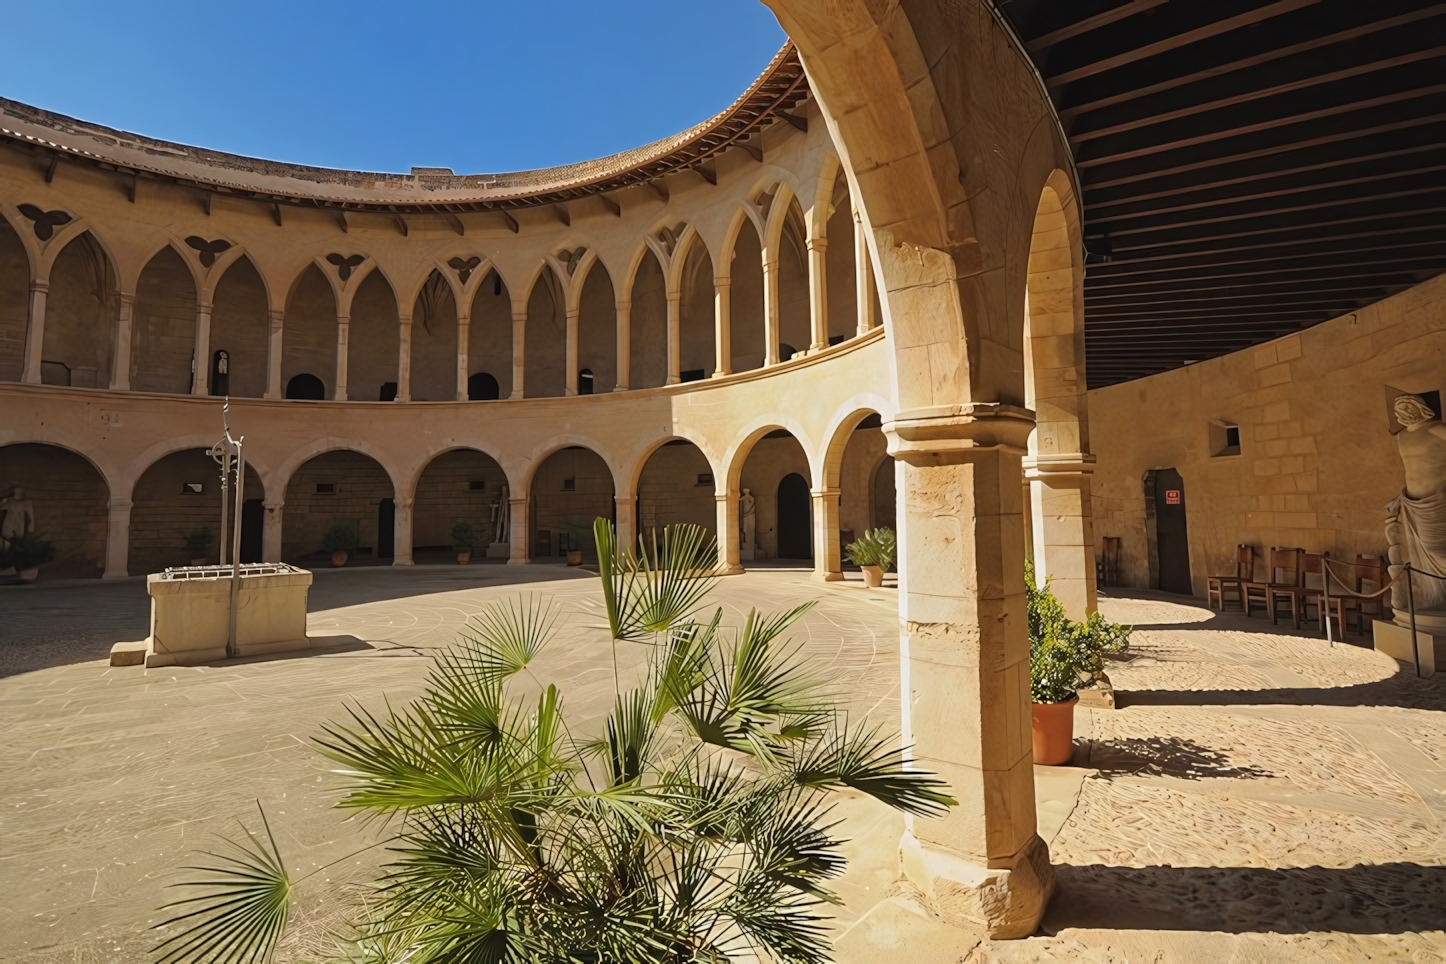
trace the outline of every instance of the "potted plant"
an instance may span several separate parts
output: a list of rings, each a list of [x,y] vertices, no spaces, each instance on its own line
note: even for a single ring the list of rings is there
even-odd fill
[[[1036,586],[1033,564],[1027,562],[1025,575],[1030,646],[1032,742],[1034,763],[1057,766],[1069,761],[1073,752],[1073,714],[1079,690],[1095,686],[1103,677],[1104,657],[1127,649],[1131,628],[1108,622],[1097,611],[1082,623],[1069,620],[1062,605],[1046,586]]]
[[[473,527],[467,522],[459,522],[452,528],[452,540],[453,548],[457,555],[457,563],[464,566],[470,562],[475,540]]]
[[[881,527],[876,529],[866,530],[862,536],[847,547],[847,553],[851,561],[860,567],[863,573],[866,586],[873,588],[882,586],[883,572],[892,567],[896,557],[896,538],[893,530],[887,527]]]
[[[322,550],[331,553],[332,567],[345,567],[349,557],[349,552],[357,548],[360,540],[357,523],[350,521],[341,521],[333,524],[323,537]]]
[[[580,566],[582,562],[582,553],[577,534],[569,529],[559,534],[560,548],[565,552],[568,566],[573,567]]]
[[[16,571],[18,579],[21,583],[33,583],[38,577],[39,567],[52,561],[54,557],[53,545],[36,532],[26,532],[10,538],[7,548],[0,552],[0,568],[13,567]]]
[[[204,566],[208,560],[212,536],[211,530],[206,527],[201,527],[192,530],[186,538],[185,547],[191,566]]]

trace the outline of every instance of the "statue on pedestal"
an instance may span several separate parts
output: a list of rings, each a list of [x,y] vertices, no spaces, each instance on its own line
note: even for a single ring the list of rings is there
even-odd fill
[[[25,498],[23,488],[16,486],[7,495],[0,499],[0,549],[7,548],[11,539],[35,531],[33,503]]]
[[[1416,571],[1446,578],[1446,426],[1419,395],[1402,395],[1395,398],[1393,410],[1404,430],[1395,435],[1405,471],[1405,491],[1387,505],[1386,533],[1389,545],[1390,574],[1394,580],[1408,562]],[[1413,595],[1418,624],[1424,629],[1430,623],[1433,630],[1446,627],[1446,580],[1427,576],[1414,578]],[[1409,622],[1406,580],[1393,581],[1391,600],[1398,624]]]
[[[751,494],[751,489],[744,488],[740,500],[740,510],[739,514],[742,537],[740,547],[741,558],[746,561],[754,559],[756,530],[756,499]]]

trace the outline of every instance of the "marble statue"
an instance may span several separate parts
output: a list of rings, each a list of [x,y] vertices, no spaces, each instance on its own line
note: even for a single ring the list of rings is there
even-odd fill
[[[1405,490],[1387,505],[1386,533],[1389,544],[1390,574],[1394,579],[1408,561],[1416,571],[1446,578],[1446,426],[1419,395],[1401,395],[1395,399],[1393,408],[1398,421],[1406,428],[1395,436],[1405,471]],[[1428,621],[1446,623],[1446,580],[1417,575],[1413,583],[1414,603],[1419,623],[1424,613]],[[1408,619],[1406,582],[1402,579],[1393,583],[1391,601],[1398,622]]]
[[[750,552],[755,549],[756,521],[756,499],[751,494],[751,489],[744,488],[740,500],[740,520],[742,532],[742,548]]]
[[[495,530],[494,543],[510,543],[510,512],[509,489],[504,485],[501,490],[496,521],[494,529]]]
[[[33,503],[24,497],[24,490],[17,485],[10,493],[0,500],[0,548],[8,547],[10,540],[34,530],[34,516]]]

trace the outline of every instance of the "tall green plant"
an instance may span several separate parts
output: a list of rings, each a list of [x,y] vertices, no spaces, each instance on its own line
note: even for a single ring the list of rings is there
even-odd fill
[[[822,904],[839,901],[826,884],[845,869],[827,797],[849,787],[912,815],[937,815],[955,803],[935,775],[905,767],[897,742],[873,728],[850,723],[783,635],[811,606],[767,617],[754,611],[735,631],[722,627],[722,609],[702,610],[717,553],[699,526],[673,526],[634,552],[618,550],[612,525],[599,519],[595,529],[609,630],[616,646],[648,646],[647,667],[633,685],[616,687],[612,710],[595,733],[572,730],[556,685],[527,700],[512,689],[556,633],[556,610],[534,599],[496,604],[475,620],[457,644],[437,655],[423,696],[405,707],[378,713],[352,706],[348,720],[327,726],[317,747],[340,767],[347,789],[338,806],[399,820],[390,846],[398,858],[385,868],[353,950],[365,960],[423,962],[642,962],[724,961],[755,956],[794,963],[828,960]],[[221,869],[196,882],[213,902],[165,923],[187,925],[160,946],[163,962],[268,961],[281,931],[269,925],[240,928],[234,920],[284,921],[294,890],[281,864],[252,852],[215,856]],[[196,949],[220,947],[210,959]]]
[[[1033,562],[1027,560],[1025,573],[1031,658],[1031,696],[1034,703],[1063,703],[1073,697],[1077,690],[1094,686],[1104,669],[1104,657],[1127,650],[1131,628],[1107,621],[1099,612],[1092,613],[1084,623],[1069,620],[1063,606],[1050,590],[1048,583],[1043,587],[1037,587]]]

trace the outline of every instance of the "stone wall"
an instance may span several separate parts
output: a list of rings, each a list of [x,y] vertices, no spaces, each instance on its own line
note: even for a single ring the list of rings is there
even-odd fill
[[[0,447],[0,496],[7,495],[18,485],[33,505],[35,531],[53,544],[56,559],[44,569],[47,577],[91,577],[101,575],[106,550],[108,489],[99,472],[83,457],[56,446],[37,444],[17,444]]]
[[[506,478],[499,464],[487,454],[473,450],[456,450],[439,456],[429,464],[417,484],[413,509],[413,548],[452,546],[452,528],[459,523],[469,523],[474,528],[475,550],[480,554],[495,538],[493,527],[494,508],[501,500]]]
[[[593,372],[593,394],[612,391],[617,385],[617,351],[616,298],[611,278],[605,266],[596,262],[589,271],[580,294],[578,326],[578,369]],[[579,378],[578,390],[585,393],[586,389]]]
[[[0,381],[20,381],[23,368],[23,356],[29,312],[29,271],[27,254],[22,243],[7,221],[0,220]]]
[[[229,393],[235,397],[261,398],[265,395],[267,372],[267,340],[269,332],[268,302],[264,284],[251,261],[244,256],[230,266],[216,286],[211,325],[211,351],[226,350],[229,355]]]
[[[1123,583],[1140,588],[1151,585],[1143,480],[1147,470],[1174,467],[1183,478],[1194,592],[1203,596],[1207,576],[1231,572],[1237,544],[1255,545],[1258,576],[1265,576],[1263,554],[1270,546],[1299,547],[1344,559],[1385,553],[1384,505],[1401,491],[1404,474],[1388,419],[1389,398],[1401,392],[1418,393],[1446,389],[1446,279],[1444,275],[1359,311],[1266,344],[1162,374],[1089,392],[1092,445],[1098,461],[1092,488],[1097,551],[1106,537],[1121,537]],[[1239,426],[1240,454],[1221,454],[1226,423]]]
[[[287,485],[283,520],[282,555],[284,560],[295,560],[320,551],[324,534],[337,522],[350,521],[358,524],[361,546],[374,552],[377,548],[378,512],[381,499],[394,498],[390,477],[378,463],[363,454],[350,451],[334,451],[317,456],[298,469]],[[331,492],[318,492],[318,485],[332,485]]]
[[[136,575],[159,572],[166,568],[190,565],[192,557],[186,548],[187,539],[194,530],[208,529],[212,540],[202,556],[209,565],[220,562],[221,500],[219,467],[203,448],[171,453],[147,469],[133,488],[127,571]],[[248,466],[245,499],[262,499],[263,489],[254,468]],[[194,492],[187,484],[201,485],[201,492]]]
[[[675,524],[690,523],[700,525],[716,538],[717,517],[713,474],[706,457],[696,445],[682,440],[673,440],[666,443],[650,456],[640,475],[637,488],[638,498],[637,530],[644,538],[652,530]]]
[[[775,437],[766,437],[758,441],[748,456],[741,473],[740,492],[748,488],[755,499],[756,525],[755,536],[757,545],[761,551],[759,558],[775,560],[778,556],[778,486],[785,476],[792,473],[801,474],[806,482],[811,476],[807,458],[801,445],[793,436],[784,433]]]
[[[328,400],[335,395],[336,342],[337,338],[335,299],[330,284],[315,265],[307,267],[295,285],[286,304],[284,321],[280,387],[284,394],[291,379],[298,374],[307,373],[319,378],[325,387]]]
[[[881,520],[876,507],[881,499],[892,505],[892,459],[888,458],[886,450],[887,440],[879,427],[860,427],[854,431],[846,446],[840,470],[840,529],[849,532],[856,538],[866,530],[886,525],[893,528],[893,515]],[[887,461],[889,471],[884,486],[885,491],[879,491],[878,469]]]
[[[528,302],[525,341],[525,395],[530,398],[563,396],[566,392],[566,300],[561,283],[549,266],[544,268],[534,284]]]
[[[47,311],[42,361],[63,364],[67,371],[49,370],[42,373],[47,382],[87,388],[109,388],[113,354],[114,322],[118,305],[114,289],[114,272],[97,242],[86,233],[70,242],[60,254],[51,272],[51,288],[47,298]],[[185,351],[186,390],[189,391],[189,340],[194,333],[195,309],[193,300],[190,306],[190,331],[181,335],[174,345],[168,342],[164,351]],[[185,275],[184,282],[190,286],[189,274],[177,257],[176,264]],[[173,369],[179,365],[179,358],[172,357],[168,363]]]
[[[174,249],[168,246],[153,257],[141,274],[134,308],[131,385],[133,390],[174,394],[189,394],[192,387],[192,364],[197,316],[195,285],[190,271]],[[50,326],[50,312],[47,306],[47,342]]]
[[[491,272],[474,293],[469,332],[469,375],[485,372],[497,379],[501,398],[508,398],[512,390],[512,367],[513,363],[511,302],[508,290],[497,273]]]
[[[631,294],[630,335],[630,389],[664,386],[668,370],[666,278],[656,256],[650,249],[644,255],[635,275]]]
[[[575,537],[587,560],[597,558],[591,531],[596,517],[613,519],[615,515],[613,478],[607,464],[596,454],[586,448],[570,447],[553,454],[539,466],[531,487],[531,535],[529,545],[533,559],[544,562],[561,554],[561,542],[567,536]],[[542,545],[545,531],[547,546]]]
[[[761,242],[751,221],[745,221],[740,228],[735,244],[731,268],[731,334],[732,368],[735,373],[763,367],[765,346],[764,315],[764,292],[761,259]]]

